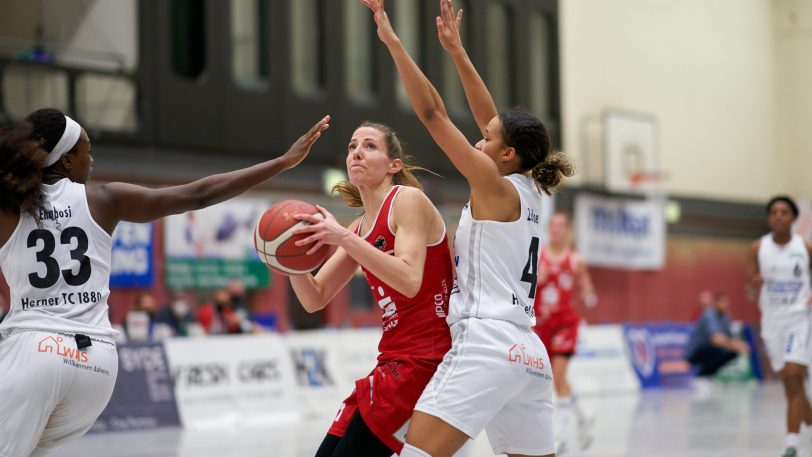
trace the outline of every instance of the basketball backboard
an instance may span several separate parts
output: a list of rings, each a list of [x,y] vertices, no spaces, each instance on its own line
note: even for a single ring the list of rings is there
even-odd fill
[[[657,126],[655,116],[621,111],[605,111],[602,117],[604,181],[605,189],[611,192],[649,194],[656,191],[663,177],[658,170],[657,157]]]

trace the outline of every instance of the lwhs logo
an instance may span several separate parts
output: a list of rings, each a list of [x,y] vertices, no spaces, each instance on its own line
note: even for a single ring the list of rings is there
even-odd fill
[[[525,344],[513,344],[508,351],[508,362],[519,363],[533,368],[544,369],[545,365],[543,357],[534,356],[526,353],[526,348]]]
[[[62,346],[63,341],[64,341],[62,337],[58,337],[48,336],[39,342],[38,348],[38,352],[43,353],[49,352],[50,353],[54,353],[67,359],[71,359],[84,363],[88,362],[88,356],[86,352],[76,349]]]

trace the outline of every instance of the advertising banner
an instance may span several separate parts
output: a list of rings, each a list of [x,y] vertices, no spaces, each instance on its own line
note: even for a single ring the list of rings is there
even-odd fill
[[[305,414],[311,416],[320,416],[337,411],[343,401],[354,390],[355,380],[368,376],[376,365],[378,352],[377,347],[381,334],[380,329],[356,329],[354,330],[322,330],[291,333],[284,335],[284,340],[293,363],[298,392],[299,404]]]
[[[690,364],[684,359],[684,349],[689,339],[693,324],[678,324],[659,323],[655,324],[628,324],[624,326],[625,335],[631,357],[632,364],[640,379],[642,387],[687,387],[693,377]]]
[[[240,279],[248,289],[264,287],[269,284],[269,273],[267,268],[259,259],[254,248],[254,228],[260,217],[270,205],[269,201],[260,199],[241,198],[228,201],[202,210],[169,217],[165,219],[165,244],[167,284],[174,289],[207,288],[217,288],[225,286],[230,279]]]
[[[292,421],[299,418],[296,396],[296,383],[290,360],[281,337],[274,334],[211,336],[203,338],[171,339],[165,341],[168,360],[175,384],[175,393],[182,423],[186,428],[212,428],[245,424],[259,424]]]
[[[154,223],[139,224],[121,221],[113,234],[113,243],[110,287],[151,287],[154,283],[154,262],[153,257]]]
[[[629,269],[661,269],[665,261],[665,242],[666,232],[663,199],[635,200],[583,194],[577,194],[575,201],[575,221],[576,237],[579,253],[589,265]]]
[[[119,370],[111,400],[92,428],[93,432],[144,430],[180,425],[179,415],[175,400],[171,375],[167,363],[163,345],[159,343],[128,343],[118,345]]]

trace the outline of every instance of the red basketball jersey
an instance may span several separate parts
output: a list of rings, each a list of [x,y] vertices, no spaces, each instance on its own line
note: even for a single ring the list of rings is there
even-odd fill
[[[534,306],[538,317],[543,320],[554,314],[566,312],[573,310],[572,301],[575,285],[575,271],[571,251],[567,250],[557,259],[553,258],[547,246],[540,249],[539,274],[546,275],[546,279],[537,286]]]
[[[386,284],[362,266],[363,273],[372,290],[373,296],[383,313],[382,318],[383,335],[379,344],[379,362],[409,358],[417,358],[440,361],[451,346],[450,333],[446,320],[450,289],[452,285],[452,268],[446,233],[440,241],[428,246],[421,287],[416,297],[408,298]],[[394,186],[384,200],[372,227],[366,234],[360,234],[366,241],[378,249],[390,255],[394,255],[395,237],[390,228],[390,215],[393,203],[401,186]],[[361,229],[359,224],[356,233]]]

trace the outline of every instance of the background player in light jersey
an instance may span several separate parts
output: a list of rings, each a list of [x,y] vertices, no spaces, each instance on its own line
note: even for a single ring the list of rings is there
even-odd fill
[[[111,397],[117,374],[118,359],[107,307],[112,250],[112,234],[119,221],[145,222],[169,215],[207,207],[238,195],[302,161],[328,124],[327,116],[304,135],[282,156],[249,168],[211,176],[183,185],[154,190],[121,182],[86,187],[93,163],[89,138],[80,125],[55,109],[43,109],[30,114],[17,128],[0,139],[0,267],[11,289],[11,310],[0,327],[0,457],[40,456],[69,440],[82,436],[92,425]]]
[[[593,418],[584,411],[578,403],[567,379],[567,369],[570,358],[575,354],[577,342],[578,329],[581,318],[573,306],[576,292],[588,307],[596,306],[597,298],[589,273],[583,261],[571,248],[571,226],[567,214],[558,212],[551,216],[549,224],[549,246],[541,247],[537,287],[535,302],[537,324],[534,328],[547,349],[551,359],[556,396],[557,434],[559,438],[559,452],[567,448],[570,423],[570,416],[575,413],[580,448],[585,449],[591,442],[591,427]]]
[[[291,276],[291,283],[304,308],[310,312],[324,308],[349,281],[360,265],[382,312],[383,333],[379,346],[378,363],[368,377],[357,381],[355,389],[344,402],[317,453],[316,457],[390,456],[401,451],[407,422],[422,391],[450,346],[450,333],[445,320],[448,310],[448,298],[452,284],[452,269],[445,225],[439,212],[421,190],[421,186],[411,172],[415,167],[407,165],[399,140],[392,129],[381,124],[363,123],[353,134],[348,146],[346,163],[349,181],[337,186],[346,205],[363,208],[364,214],[347,228],[340,225],[330,213],[320,207],[324,220],[305,214],[296,217],[313,223],[294,232],[309,234],[299,245],[314,243],[311,252],[326,244],[339,247],[316,275]]]
[[[473,147],[450,120],[439,94],[408,54],[392,28],[381,0],[361,0],[373,12],[380,39],[390,51],[415,113],[443,151],[467,180],[471,188],[469,204],[463,209],[454,244],[457,266],[455,287],[452,291],[448,321],[451,327],[453,345],[415,407],[402,457],[426,456],[441,457],[450,456],[484,428],[495,453],[514,455],[553,455],[555,451],[553,432],[552,373],[548,357],[543,345],[531,328],[535,324],[534,301],[540,237],[541,190],[548,191],[557,186],[565,175],[572,175],[572,167],[564,156],[552,150],[550,138],[541,122],[530,114],[518,112],[497,113],[492,98],[461,46],[458,32],[459,16],[455,19],[451,3],[443,1],[437,24],[441,42],[454,58],[470,105],[484,138]]]
[[[810,328],[810,260],[812,256],[812,246],[799,235],[792,232],[792,224],[798,216],[798,207],[792,199],[786,196],[775,196],[767,204],[768,224],[771,232],[752,243],[748,256],[749,286],[760,289],[758,302],[761,313],[761,332],[772,368],[782,380],[787,401],[787,429],[785,457],[796,457],[801,422],[812,425],[812,408],[805,392],[804,383],[812,355],[809,338]]]

